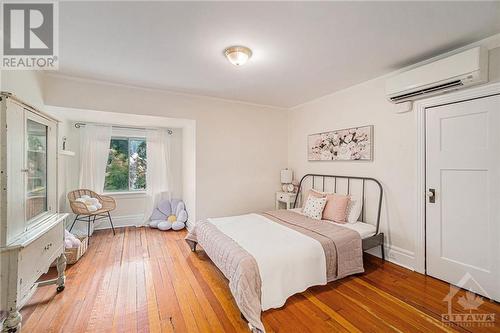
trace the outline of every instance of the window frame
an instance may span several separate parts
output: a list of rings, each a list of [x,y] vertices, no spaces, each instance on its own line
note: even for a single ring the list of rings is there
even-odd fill
[[[46,182],[45,186],[46,196],[46,210],[35,216],[30,219],[27,218],[26,209],[27,193],[27,173],[24,174],[23,181],[23,189],[24,193],[23,206],[23,215],[25,223],[25,231],[28,231],[35,227],[41,222],[51,217],[56,213],[57,199],[56,192],[57,182],[56,173],[52,170],[56,170],[57,150],[53,148],[57,146],[57,132],[55,124],[50,120],[43,116],[35,112],[25,108],[23,120],[24,138],[23,146],[24,150],[23,155],[23,165],[27,167],[29,145],[27,133],[27,123],[29,120],[46,126]]]
[[[130,178],[130,140],[143,140],[146,144],[146,148],[147,146],[146,137],[139,135],[131,135],[120,134],[116,135],[112,135],[110,141],[110,147],[111,145],[111,141],[115,139],[116,140],[127,140],[127,148],[128,152],[127,159],[127,170],[128,190],[116,190],[116,191],[104,189],[103,194],[106,195],[110,195],[114,196],[119,195],[139,195],[141,196],[146,194],[147,184],[145,189],[136,189],[138,190],[131,189]],[[146,154],[146,163],[147,161],[147,152]],[[146,168],[146,174],[147,172],[147,166]]]

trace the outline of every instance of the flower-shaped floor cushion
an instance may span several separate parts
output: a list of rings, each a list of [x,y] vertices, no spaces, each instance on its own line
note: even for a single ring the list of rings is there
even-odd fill
[[[171,229],[176,230],[180,230],[184,228],[187,221],[188,217],[184,202],[178,199],[173,199],[171,200],[164,200],[159,202],[157,208],[155,208],[150,218],[151,222],[150,221],[149,226],[153,228],[157,228],[161,230],[167,230]]]

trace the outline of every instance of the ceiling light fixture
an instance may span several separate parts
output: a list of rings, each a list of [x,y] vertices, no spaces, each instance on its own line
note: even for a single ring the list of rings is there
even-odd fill
[[[250,59],[252,55],[252,51],[248,47],[242,46],[233,46],[229,47],[224,50],[224,54],[229,61],[230,62],[234,65],[239,67],[243,65]]]

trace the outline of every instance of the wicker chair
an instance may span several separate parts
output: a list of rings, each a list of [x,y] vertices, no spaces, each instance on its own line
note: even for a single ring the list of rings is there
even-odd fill
[[[112,211],[116,208],[116,202],[112,197],[108,196],[99,195],[93,191],[86,189],[78,189],[68,193],[68,198],[71,208],[73,212],[76,216],[71,227],[69,231],[71,231],[76,221],[83,221],[88,223],[88,235],[90,239],[90,229],[91,221],[93,224],[97,220],[105,218],[108,218],[114,235],[115,232],[110,213]],[[102,205],[102,208],[96,211],[89,211],[84,203],[75,200],[84,195],[87,195],[93,198],[97,198]]]

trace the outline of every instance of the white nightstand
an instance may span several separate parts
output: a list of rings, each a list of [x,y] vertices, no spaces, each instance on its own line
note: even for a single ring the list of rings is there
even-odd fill
[[[282,192],[277,192],[276,195],[276,200],[275,205],[276,209],[280,209],[280,203],[284,203],[286,205],[286,209],[292,209],[297,194],[296,193]]]

